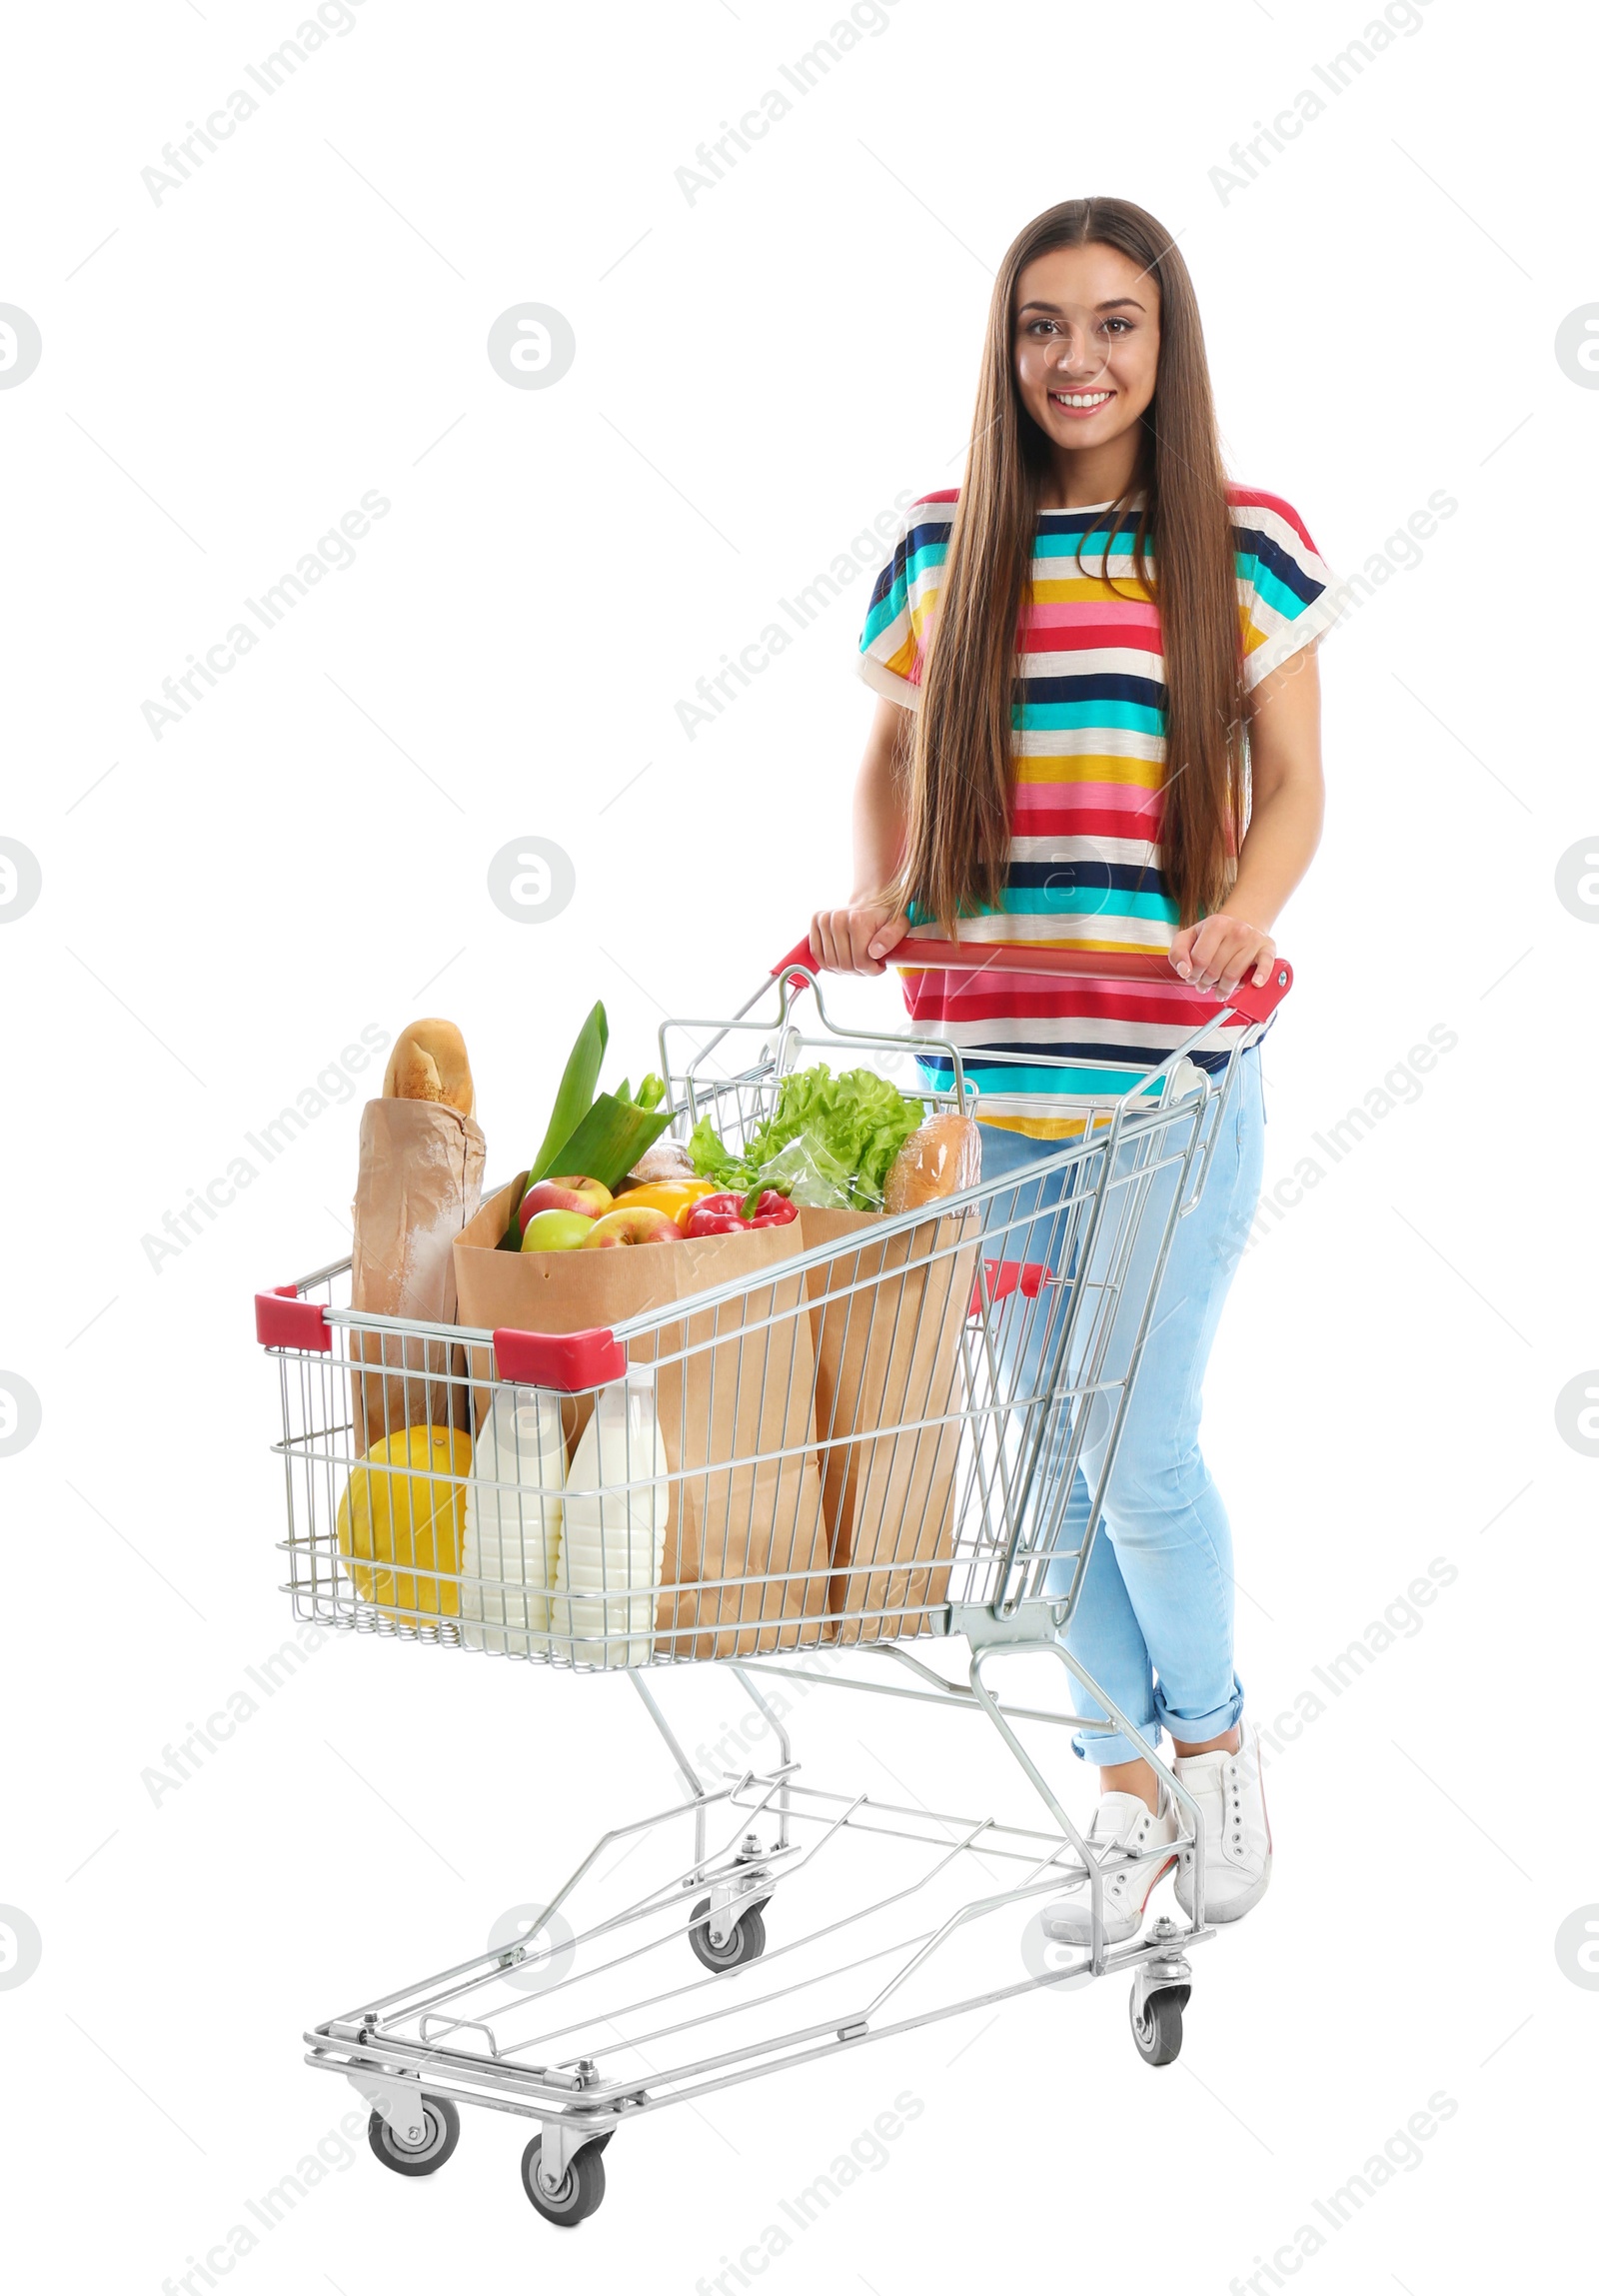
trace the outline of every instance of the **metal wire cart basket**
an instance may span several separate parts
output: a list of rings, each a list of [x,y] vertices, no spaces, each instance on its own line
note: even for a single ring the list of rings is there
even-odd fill
[[[1043,1142],[1028,1168],[895,1216],[809,1213],[755,1275],[700,1288],[605,1328],[558,1332],[417,1323],[351,1309],[348,1259],[257,1299],[257,1328],[280,1377],[289,1595],[300,1620],[583,1674],[626,1671],[680,1774],[686,1798],[610,1831],[546,1900],[538,1931],[332,2018],[307,2033],[310,2064],[346,2075],[372,2104],[372,2149],[400,2174],[431,2174],[456,2147],[462,2100],[532,2119],[523,2186],[544,2218],[574,2226],[604,2197],[604,2148],[631,2117],[1025,1992],[1129,1972],[1134,2042],[1151,2064],[1175,2057],[1192,1976],[1185,1949],[1205,1937],[1201,1812],[1172,1770],[1074,1660],[1071,1673],[1110,1721],[1001,1701],[988,1677],[1006,1659],[1039,1655],[1060,1662],[1176,1222],[1196,1203],[1237,1068],[1242,1028],[1188,1059],[1232,1018],[1265,1020],[1292,983],[1279,960],[1268,984],[1201,1011],[1192,1033],[1123,1097],[1072,1104],[1081,1137]],[[764,1679],[795,1677],[977,1715],[1027,1784],[1032,1826],[898,1802],[803,1778]],[[982,1114],[956,1047],[933,1039],[864,1036],[831,1024],[802,944],[734,1020],[666,1024],[660,1059],[680,1132],[708,1114],[730,1144],[754,1130],[803,1056],[919,1057],[924,1105]],[[1122,1731],[1141,1744],[1174,1800],[1194,1913],[1117,1947],[1106,1941],[1100,1864],[1016,1726]],[[766,1723],[779,1758],[735,1775],[701,1776],[657,1694],[683,1665],[721,1666]],[[1165,961],[916,943],[917,964],[1173,980]],[[1093,1941],[1078,1952],[1017,1952],[1041,1903],[1085,1890]],[[1073,1470],[1094,1460],[1085,1527],[1066,1523]],[[632,1846],[623,1903],[597,1870],[620,1843]],[[377,1421],[403,1436],[373,1464]]]

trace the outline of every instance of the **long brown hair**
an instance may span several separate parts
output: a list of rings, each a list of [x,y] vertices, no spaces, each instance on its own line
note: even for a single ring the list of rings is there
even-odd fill
[[[1200,316],[1187,266],[1156,219],[1125,200],[1065,201],[1034,218],[1013,241],[998,271],[989,312],[969,451],[955,513],[909,754],[907,842],[899,889],[953,937],[958,917],[1001,900],[1010,838],[1013,694],[1018,628],[1030,574],[1038,507],[1051,474],[1046,440],[1018,397],[1012,340],[1016,283],[1027,264],[1054,249],[1100,243],[1118,249],[1154,280],[1158,289],[1160,336],[1156,387],[1146,412],[1133,486],[1105,521],[1111,537],[1134,491],[1143,494],[1133,547],[1137,580],[1158,603],[1167,698],[1161,868],[1184,925],[1220,907],[1235,872],[1244,805],[1244,716],[1232,532]]]

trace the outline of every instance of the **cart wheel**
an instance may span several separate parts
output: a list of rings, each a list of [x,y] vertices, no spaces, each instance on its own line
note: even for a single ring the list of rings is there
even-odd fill
[[[1142,2017],[1138,2014],[1136,1985],[1129,2000],[1129,2014],[1135,2046],[1145,2062],[1153,2066],[1168,2065],[1178,2057],[1182,2039],[1182,2013],[1191,1989],[1184,1985],[1159,1989],[1147,1995]]]
[[[405,2176],[423,2176],[433,2174],[449,2159],[459,2142],[461,2126],[458,2109],[452,2101],[425,2095],[423,2101],[425,2130],[421,2142],[413,2146],[397,2136],[375,2107],[369,2121],[369,2143],[377,2158],[390,2169]]]
[[[767,1940],[761,1906],[751,1907],[742,1914],[725,1943],[720,1946],[712,1941],[709,1923],[712,1902],[708,1896],[694,1907],[689,1938],[692,1949],[700,1961],[711,1971],[730,1970],[758,1958],[764,1952]]]
[[[555,2194],[539,2186],[537,2175],[543,2139],[535,2136],[528,2145],[522,2158],[522,2178],[527,2196],[541,2216],[556,2226],[574,2227],[596,2211],[605,2197],[606,2179],[602,2155],[606,2139],[585,2146],[569,2162],[565,2176]]]

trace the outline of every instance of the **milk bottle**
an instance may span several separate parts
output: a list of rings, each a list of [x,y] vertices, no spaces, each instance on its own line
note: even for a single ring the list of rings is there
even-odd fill
[[[594,1412],[578,1444],[567,1480],[560,1545],[549,1608],[553,1656],[595,1665],[630,1666],[647,1664],[652,1650],[657,1586],[663,1574],[669,1499],[667,1460],[657,1413],[653,1365],[629,1363],[625,1378],[601,1389]]]
[[[531,1386],[498,1386],[476,1443],[472,1481],[467,1486],[463,1539],[461,1602],[462,1638],[469,1647],[522,1654],[549,1651],[547,1591],[556,1565],[561,1526],[565,1455],[560,1394]]]

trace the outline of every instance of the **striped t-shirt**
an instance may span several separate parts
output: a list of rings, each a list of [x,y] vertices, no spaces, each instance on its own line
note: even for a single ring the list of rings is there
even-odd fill
[[[1132,556],[1137,506],[1106,536],[1102,506],[1040,514],[1013,692],[1014,772],[1010,855],[1000,909],[961,919],[960,938],[1090,952],[1169,950],[1179,917],[1159,865],[1167,700],[1157,607],[1142,594]],[[1081,1123],[1023,1117],[1014,1096],[1117,1096],[1221,1007],[1158,981],[1103,984],[1045,975],[919,972],[904,968],[906,1004],[917,1025],[953,1041],[982,1097],[980,1113],[1040,1136],[1077,1132]],[[1229,488],[1246,690],[1250,689],[1338,620],[1337,585],[1295,512],[1277,496]],[[874,690],[907,707],[917,707],[929,625],[935,615],[957,491],[927,494],[909,507],[892,556],[877,578],[860,643],[860,673]],[[982,1060],[983,1051],[1042,1056],[1065,1067]],[[912,933],[940,939],[939,928],[912,905]],[[1269,1024],[1231,1024],[1246,1044],[1257,1042]],[[1205,1050],[1195,1059],[1214,1071],[1227,1052]]]

